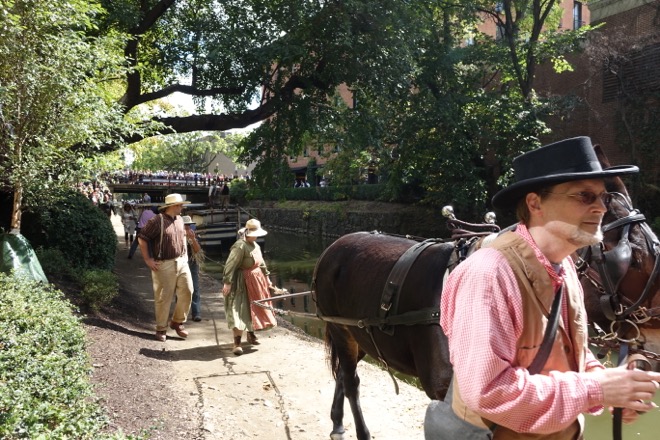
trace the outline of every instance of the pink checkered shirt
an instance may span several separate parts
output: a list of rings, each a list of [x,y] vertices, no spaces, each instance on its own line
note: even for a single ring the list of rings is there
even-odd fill
[[[482,248],[457,267],[449,276],[442,293],[440,323],[449,340],[450,355],[461,396],[468,407],[489,420],[518,432],[544,434],[560,431],[575,421],[581,412],[600,412],[603,398],[601,386],[588,373],[551,371],[548,375],[530,375],[526,368],[512,367],[516,354],[516,342],[523,331],[522,302],[515,276],[505,257],[495,249]],[[524,225],[518,224],[516,230],[534,249],[538,259],[546,268],[557,288],[562,282],[562,276],[558,275],[546,257],[541,253]],[[585,365],[587,370],[603,367],[589,351]],[[573,263],[565,260],[564,269],[575,270]],[[564,301],[564,317],[566,312],[566,301]]]

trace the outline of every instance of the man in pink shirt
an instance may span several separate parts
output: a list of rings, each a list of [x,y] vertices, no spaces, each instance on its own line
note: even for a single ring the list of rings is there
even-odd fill
[[[513,230],[500,234],[489,247],[478,250],[451,273],[444,286],[441,301],[441,325],[448,338],[454,379],[447,398],[454,413],[464,426],[484,428],[480,438],[513,439],[575,440],[583,438],[583,413],[599,413],[604,406],[623,408],[624,421],[631,422],[638,416],[636,411],[645,412],[655,407],[651,401],[659,385],[660,373],[628,370],[624,367],[606,369],[595,359],[588,346],[583,293],[570,255],[578,249],[602,241],[601,222],[610,200],[603,179],[638,172],[636,166],[620,166],[602,169],[588,137],[578,137],[548,145],[514,158],[515,183],[494,195],[493,206],[499,209],[515,209],[520,221]],[[544,336],[553,302],[560,294],[559,325],[547,355],[537,371],[530,372]],[[441,435],[430,436],[426,438],[445,438]]]

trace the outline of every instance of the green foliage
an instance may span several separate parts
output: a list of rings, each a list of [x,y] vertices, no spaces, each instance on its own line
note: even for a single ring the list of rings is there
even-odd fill
[[[230,197],[235,204],[239,205],[243,205],[246,203],[248,191],[248,182],[243,179],[233,179],[230,183]]]
[[[36,252],[42,267],[48,278],[55,283],[72,283],[76,287],[75,291],[67,292],[69,298],[85,310],[97,311],[103,306],[109,304],[117,296],[119,287],[117,277],[112,271],[98,269],[88,270],[82,270],[73,266],[71,261],[65,257],[61,250],[57,248],[38,248]]]
[[[85,338],[82,327],[60,292],[48,286],[17,277],[0,274],[0,437],[4,439],[36,438],[61,439],[101,439],[100,429],[106,422],[99,407],[93,400],[93,390],[89,382],[90,367],[84,344]]]
[[[53,188],[71,185],[82,172],[88,172],[86,159],[98,154],[98,146],[109,141],[117,131],[130,130],[123,120],[123,109],[108,92],[108,84],[123,72],[121,53],[122,38],[115,33],[92,37],[96,29],[94,21],[102,12],[97,2],[77,0],[55,0],[51,2],[17,0],[0,3],[0,14],[3,18],[0,33],[0,129],[0,190],[17,193],[22,196],[25,207],[46,204],[52,200]]]
[[[282,200],[335,201],[358,200],[372,201],[399,202],[408,201],[389,196],[386,190],[386,186],[381,184],[370,184],[368,185],[333,185],[325,187],[293,188],[286,188],[266,193],[258,191],[254,191],[250,194],[252,199],[267,200]]]
[[[534,69],[539,62],[554,60],[559,69],[570,69],[562,55],[577,48],[589,30],[538,33],[546,21],[553,30],[561,13],[554,2],[541,4],[535,1],[504,3],[515,11],[509,24],[504,14],[491,14],[508,27],[508,45],[475,31],[480,16],[477,11],[492,10],[494,2],[462,2],[460,6],[443,3],[411,4],[397,8],[388,3],[381,12],[388,10],[390,17],[383,17],[361,2],[370,13],[369,17],[382,31],[381,36],[388,46],[387,53],[381,53],[377,70],[368,73],[364,67],[352,66],[355,70],[346,85],[357,107],[348,104],[337,88],[327,90],[322,96],[306,92],[299,95],[284,108],[278,110],[278,116],[262,124],[243,144],[250,157],[259,161],[255,174],[259,174],[270,158],[299,155],[302,150],[318,143],[331,158],[322,171],[335,187],[364,182],[366,169],[376,166],[383,188],[377,196],[381,199],[413,201],[438,206],[450,203],[467,215],[481,214],[493,195],[510,177],[503,171],[509,169],[512,158],[539,145],[539,137],[549,131],[542,120],[550,114],[560,111],[562,102],[537,96],[533,89]],[[466,46],[460,43],[468,32],[476,35],[475,44]],[[379,45],[363,43],[361,47],[368,58]],[[336,192],[335,197],[353,197],[352,192]],[[256,181],[266,191],[273,187],[266,182]],[[278,196],[288,198],[289,191],[277,190]],[[276,169],[271,168],[263,174],[274,177]],[[406,29],[403,34],[397,34],[397,29]],[[398,26],[388,27],[393,20]]]
[[[25,223],[23,227],[25,236],[35,248],[58,249],[70,263],[72,270],[77,271],[84,269],[99,269],[110,270],[114,264],[114,259],[117,243],[117,236],[109,219],[99,208],[94,206],[87,198],[78,192],[71,190],[66,190],[58,193],[54,204],[48,207],[26,215]]]
[[[203,133],[186,133],[150,138],[131,146],[136,158],[131,167],[137,170],[161,170],[187,172],[206,172],[209,166],[217,157],[221,153],[233,159],[236,157],[236,146],[242,139],[243,135],[233,134],[222,137],[215,135],[203,135]]]
[[[45,249],[41,247],[35,250],[35,252],[38,258],[44,272],[48,278],[74,280],[76,277],[76,269],[72,266],[71,261],[66,258],[60,249],[54,247]]]
[[[92,310],[98,310],[103,306],[108,304],[117,296],[119,287],[117,276],[113,273],[109,271],[99,270],[85,270],[80,278],[80,283],[82,288],[80,293],[81,297]]]

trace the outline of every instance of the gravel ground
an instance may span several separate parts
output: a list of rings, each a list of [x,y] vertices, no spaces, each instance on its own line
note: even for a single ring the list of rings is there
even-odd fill
[[[155,439],[294,439],[307,440],[328,438],[332,427],[330,416],[334,382],[326,361],[325,348],[322,341],[308,336],[281,319],[278,328],[259,334],[262,345],[244,346],[245,354],[238,357],[231,353],[231,332],[226,327],[222,302],[219,298],[220,283],[202,274],[203,321],[186,323],[190,334],[187,340],[179,339],[172,330],[165,344],[154,340],[151,281],[150,274],[138,251],[130,261],[121,236],[114,269],[120,280],[121,293],[114,303],[96,315],[85,319],[89,352],[94,368],[92,380],[111,421],[108,429]],[[395,394],[391,377],[378,367],[362,362],[357,370],[361,380],[361,400],[364,416],[374,439],[423,440],[423,416],[429,401],[426,395],[415,387],[399,382],[400,394]],[[354,426],[349,406],[345,403],[346,440],[355,439]],[[117,218],[112,219],[119,235],[123,235]]]

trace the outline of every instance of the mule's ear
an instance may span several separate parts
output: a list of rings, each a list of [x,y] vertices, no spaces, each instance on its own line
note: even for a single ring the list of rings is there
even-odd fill
[[[606,156],[601,147],[599,144],[595,144],[593,147],[596,155],[598,159],[601,164],[602,168],[608,168],[611,166],[609,161]]]

